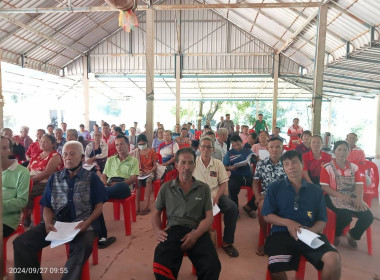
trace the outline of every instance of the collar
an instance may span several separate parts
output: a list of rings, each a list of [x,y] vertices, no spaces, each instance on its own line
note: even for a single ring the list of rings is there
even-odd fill
[[[346,159],[345,163],[345,166],[343,170],[340,166],[337,165],[336,160],[334,157],[333,162],[333,163],[335,167],[337,170],[341,170],[343,175],[344,173],[344,171],[349,168],[350,168],[350,165],[348,161]]]
[[[65,167],[64,169],[61,173],[60,178],[61,180],[65,179],[69,179],[70,178],[69,173],[69,172]],[[74,177],[76,177],[76,176],[80,179],[84,178],[83,177],[84,170],[82,166],[81,169],[76,173]]]
[[[117,159],[121,160],[119,161],[122,162],[126,161],[130,159],[131,155],[129,153],[128,156],[123,160],[122,161],[119,157],[119,154],[115,155],[117,158]]]
[[[7,170],[12,171],[16,170],[16,169],[18,166],[19,165],[17,160],[13,160],[15,161],[7,168]]]
[[[211,158],[208,166],[204,166],[206,165],[204,164],[202,159],[201,156],[198,156],[197,158],[199,162],[200,163],[207,169],[209,167],[214,166],[214,160],[212,156]]]
[[[111,135],[110,133],[108,137],[103,136],[105,135],[103,134],[102,134],[102,139],[108,140],[111,136]]]
[[[270,156],[266,158],[268,164],[269,162],[270,164],[275,166],[279,165],[282,166],[282,163],[280,159],[277,164],[274,164],[271,159]]]
[[[171,181],[171,183],[170,187],[172,188],[177,187],[177,188],[181,188],[179,182],[179,178],[178,175],[176,179]],[[194,188],[198,187],[198,184],[196,184],[196,180],[197,181],[194,177],[193,175],[192,177],[193,183],[190,188],[190,190]]]
[[[287,176],[285,176],[284,179],[285,182],[288,187],[290,187],[295,193],[295,189],[294,187],[290,182]],[[307,188],[307,182],[303,177],[302,179],[301,186],[300,190],[304,188]]]

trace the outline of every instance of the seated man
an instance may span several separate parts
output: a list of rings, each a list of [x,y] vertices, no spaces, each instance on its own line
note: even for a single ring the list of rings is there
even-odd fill
[[[99,230],[99,223],[98,218],[102,211],[102,206],[107,194],[103,184],[96,174],[82,168],[82,161],[84,157],[84,153],[82,145],[76,141],[68,141],[63,148],[63,156],[65,169],[55,173],[50,177],[40,203],[44,207],[43,216],[45,223],[41,223],[27,231],[15,239],[13,243],[14,249],[14,260],[15,268],[22,273],[15,274],[15,279],[42,279],[39,268],[38,254],[39,250],[51,244],[44,239],[50,231],[56,231],[54,225],[55,221],[74,222],[83,220],[77,227],[80,231],[78,235],[70,242],[70,249],[69,258],[66,263],[64,273],[62,279],[80,279],[83,264],[87,261],[92,251],[92,245],[96,235],[95,231]]]
[[[103,172],[101,176],[101,179],[106,187],[107,194],[109,199],[124,199],[132,195],[130,187],[137,181],[137,177],[139,174],[139,164],[137,159],[129,155],[129,144],[128,137],[124,135],[118,135],[115,140],[115,143],[117,154],[108,158]],[[116,237],[111,237],[107,238],[107,232],[103,216],[103,214],[100,219],[101,221],[101,227],[99,235],[99,248],[101,249],[105,248],[115,241]]]
[[[302,143],[298,144],[295,148],[296,151],[302,154],[309,152],[311,149],[311,139],[312,135],[311,131],[307,130],[305,130],[301,135]]]
[[[213,222],[212,204],[211,199],[210,189],[208,185],[193,178],[192,175],[195,168],[195,154],[191,148],[184,148],[177,151],[175,157],[175,166],[178,171],[178,178],[164,184],[159,191],[156,202],[156,208],[152,217],[152,223],[158,244],[155,250],[153,268],[156,279],[177,279],[178,273],[182,260],[183,252],[186,251],[196,270],[198,279],[205,280],[217,280],[219,277],[221,266],[217,253],[208,232]],[[165,208],[168,219],[167,227],[165,230],[161,229],[161,213]]]
[[[194,174],[194,178],[205,183],[210,187],[213,204],[217,204],[224,216],[224,220],[225,228],[224,226],[223,248],[230,257],[238,257],[239,253],[233,245],[234,241],[234,235],[236,227],[236,223],[238,216],[238,207],[229,197],[225,195],[228,185],[228,175],[221,161],[212,157],[212,153],[215,148],[214,145],[214,140],[208,137],[203,137],[200,142],[200,156],[197,157]]]
[[[235,202],[238,207],[238,195],[242,186],[252,186],[253,178],[251,167],[247,164],[238,168],[235,164],[246,160],[249,155],[253,154],[252,150],[247,148],[243,148],[242,142],[241,138],[237,135],[232,135],[230,139],[232,149],[228,151],[223,160],[223,164],[224,164],[227,171],[231,171],[231,175],[228,182],[229,197]],[[247,213],[249,217],[254,218],[258,215],[254,212],[257,208],[254,202],[254,197],[242,208]],[[252,155],[250,163],[254,163],[255,161]]]
[[[248,134],[248,142],[244,144],[244,148],[248,148],[251,149],[254,144],[256,144],[257,136],[256,132],[252,132]]]
[[[222,151],[221,149],[216,147],[215,144],[216,139],[215,138],[215,133],[212,131],[208,131],[205,136],[206,137],[208,137],[212,139],[214,143],[214,146],[213,151],[211,155],[212,158],[217,159],[221,161],[223,160]],[[198,149],[196,152],[196,156],[200,156],[201,155],[201,151]]]
[[[278,138],[271,138],[268,143],[268,150],[270,156],[261,161],[257,162],[253,183],[253,191],[255,195],[255,203],[259,210],[258,221],[259,219],[260,228],[266,238],[267,234],[267,224],[261,214],[262,209],[264,202],[264,198],[269,185],[270,184],[275,181],[282,179],[285,175],[282,164],[280,160],[282,153],[283,149],[282,140]],[[260,247],[256,249],[256,254],[262,256],[264,255],[264,247]],[[261,182],[261,190],[259,185]]]
[[[327,221],[326,207],[322,191],[318,186],[308,183],[302,177],[302,156],[297,151],[292,150],[285,153],[281,158],[286,177],[269,185],[266,194],[262,211],[264,217],[267,222],[272,224],[271,234],[267,239],[265,246],[265,252],[269,257],[268,266],[272,279],[287,279],[285,271],[292,270],[297,270],[301,254],[317,269],[322,271],[322,279],[340,279],[341,269],[340,257],[337,251],[322,233]],[[297,233],[301,232],[302,228],[306,228],[320,235],[320,240],[324,241],[323,245],[315,249],[313,249],[298,239]]]
[[[356,146],[356,142],[358,141],[357,134],[353,133],[349,133],[346,138],[347,143],[348,141],[349,147],[349,154],[347,160],[347,161],[355,163],[364,162],[365,162],[366,158],[365,159],[365,154],[363,150]]]

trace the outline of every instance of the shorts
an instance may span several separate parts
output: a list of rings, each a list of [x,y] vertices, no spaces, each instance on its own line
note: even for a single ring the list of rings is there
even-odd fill
[[[144,179],[140,180],[138,180],[138,186],[141,187],[145,187],[147,182],[150,183],[154,181],[155,177],[153,173],[150,176]]]
[[[268,261],[268,270],[273,273],[294,270],[298,270],[298,267],[301,254],[318,270],[323,270],[323,263],[321,259],[324,254],[331,251],[334,252],[338,252],[330,243],[325,235],[321,234],[319,239],[325,242],[325,244],[316,249],[313,249],[301,241],[300,240],[296,240],[291,236],[289,232],[275,232],[268,237],[265,246],[265,253],[269,256]]]

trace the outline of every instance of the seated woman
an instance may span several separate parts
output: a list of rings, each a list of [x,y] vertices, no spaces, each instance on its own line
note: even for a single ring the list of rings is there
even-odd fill
[[[295,148],[295,150],[302,154],[306,153],[306,152],[310,151],[311,147],[310,148],[312,134],[311,131],[306,130],[304,131],[303,132],[301,136],[302,142],[303,143],[298,144]]]
[[[303,176],[307,182],[312,183],[319,185],[321,168],[332,160],[332,156],[322,151],[321,152],[322,142],[323,142],[322,137],[318,135],[311,136],[311,151],[304,153],[302,157],[303,159]]]
[[[320,182],[321,188],[326,192],[325,199],[327,207],[336,213],[336,225],[334,245],[338,245],[340,241],[339,237],[342,235],[344,228],[350,225],[353,215],[358,219],[354,227],[350,229],[347,235],[349,245],[354,251],[357,247],[357,242],[366,230],[373,222],[373,215],[367,205],[363,200],[363,184],[358,170],[358,166],[346,160],[349,153],[349,147],[347,141],[337,141],[334,145],[333,151],[336,158],[329,163],[321,170]]]
[[[95,164],[95,166],[90,170],[95,172],[99,171],[101,173],[103,172],[108,155],[108,146],[102,139],[102,133],[99,131],[95,131],[93,135],[94,139],[94,141],[89,143],[86,147],[85,152],[85,163],[89,164],[90,165]]]
[[[164,132],[164,129],[163,128],[159,128],[157,131],[157,137],[153,139],[152,144],[152,148],[157,152],[158,152],[158,148],[160,145],[160,144],[164,142],[163,136]]]
[[[150,211],[150,198],[152,190],[152,184],[155,178],[155,172],[157,168],[157,162],[158,158],[156,152],[152,148],[148,148],[148,141],[146,135],[140,134],[137,138],[138,148],[130,152],[130,155],[136,157],[139,162],[140,173],[138,179],[138,187],[136,195],[137,205],[137,212],[143,215],[147,215]],[[146,206],[140,212],[140,201],[141,187],[146,187],[147,200],[146,201]],[[144,179],[140,179],[141,177],[145,177]]]
[[[259,143],[253,145],[251,149],[255,154],[255,155],[259,156],[260,150],[264,150],[267,151],[269,136],[268,132],[266,131],[261,131],[259,135]],[[263,158],[260,158],[260,160],[263,160]],[[269,157],[269,152],[268,155]]]
[[[1,135],[1,155],[2,177],[2,187],[3,221],[3,237],[6,237],[12,234],[16,229],[20,221],[20,215],[28,200],[30,176],[27,169],[18,164],[17,160],[8,159],[12,153],[13,143],[7,138]]]
[[[63,167],[63,162],[60,154],[55,150],[55,146],[56,142],[54,135],[45,134],[41,139],[40,144],[40,148],[43,151],[31,159],[27,169],[29,169],[31,178],[33,182],[33,187],[29,195],[28,203],[25,210],[24,215],[24,225],[29,228],[31,221],[31,214],[33,210],[34,202],[33,203],[34,198],[43,194],[47,182],[49,177],[55,172],[61,170]]]
[[[178,144],[172,140],[172,133],[169,129],[164,132],[164,142],[160,144],[159,149],[158,147],[158,152],[162,157],[162,165],[166,167],[165,171],[161,178],[163,180],[167,172],[172,170],[174,169],[175,155],[179,148]]]
[[[181,128],[181,131],[179,136],[174,139],[177,144],[178,144],[179,148],[180,149],[186,147],[190,147],[191,143],[191,141],[188,136],[188,129],[186,128]]]
[[[119,127],[117,126],[113,126],[115,127],[112,127],[111,131],[112,135],[116,136],[115,137],[122,134],[123,136],[124,134],[123,130]]]

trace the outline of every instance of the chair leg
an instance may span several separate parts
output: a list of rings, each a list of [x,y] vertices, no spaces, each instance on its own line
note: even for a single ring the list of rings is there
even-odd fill
[[[127,236],[131,235],[131,215],[129,211],[130,211],[131,207],[131,201],[132,200],[128,199],[124,201],[122,205],[123,205],[124,222],[125,226],[125,235]],[[134,201],[134,198],[133,199]]]
[[[128,200],[130,199],[130,211],[133,223],[134,222],[136,222],[136,196],[134,195],[132,195]]]
[[[140,187],[140,201],[144,201],[145,193],[145,187]]]
[[[7,270],[6,270],[7,254],[7,249],[6,245],[8,238],[3,238],[3,265],[2,263],[3,267],[3,275],[5,275]]]
[[[299,263],[298,271],[297,269],[296,274],[296,280],[304,280],[306,265],[306,260],[302,255]]]
[[[116,202],[113,202],[114,218],[114,220],[120,220],[120,203]]]
[[[97,265],[98,263],[98,238],[95,238],[93,243],[92,258],[92,263],[93,265]]]
[[[222,221],[221,214],[219,214],[214,217],[214,221],[212,227],[214,229],[215,229],[217,236],[217,243],[218,247],[222,247],[223,243],[222,232]]]
[[[373,256],[372,255],[372,234],[371,225],[366,231],[367,240],[368,254],[369,255]]]
[[[81,280],[90,280],[90,274],[89,263],[88,259],[84,265],[83,264],[81,275]]]

